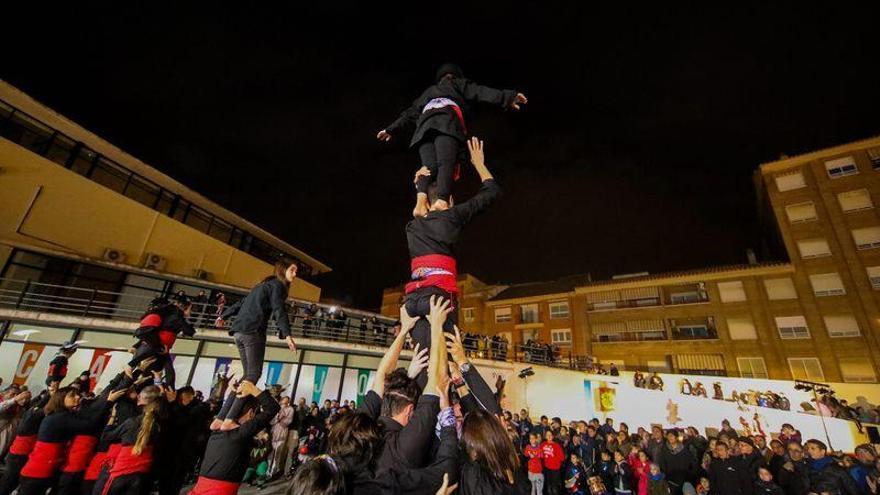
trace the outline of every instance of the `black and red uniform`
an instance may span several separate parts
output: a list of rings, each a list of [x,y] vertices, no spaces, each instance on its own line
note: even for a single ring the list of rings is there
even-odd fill
[[[126,420],[119,428],[115,436],[120,440],[118,451],[109,470],[109,475],[106,482],[101,490],[101,495],[116,494],[120,495],[137,494],[149,494],[152,488],[152,478],[150,474],[153,463],[153,455],[154,441],[159,430],[159,424],[158,419],[153,423],[149,441],[140,454],[135,454],[132,450],[142,425],[144,414]]]
[[[53,486],[60,469],[65,463],[68,443],[77,435],[90,430],[94,426],[95,415],[102,415],[110,410],[112,403],[105,400],[99,399],[93,408],[90,408],[87,414],[66,410],[53,413],[46,416],[40,424],[36,442],[28,460],[20,472],[19,495],[44,494],[47,489]]]
[[[97,487],[99,494],[109,477],[109,473],[113,463],[121,448],[121,439],[118,432],[127,419],[136,417],[140,412],[136,404],[128,398],[123,398],[116,402],[113,423],[106,426],[101,434],[95,453],[84,472],[81,487],[81,495],[92,495]]]
[[[128,365],[134,369],[144,360],[151,357],[156,357],[157,361],[151,366],[151,370],[164,370],[165,381],[170,387],[174,388],[175,376],[172,358],[170,353],[179,333],[191,338],[196,333],[192,325],[188,322],[184,313],[179,307],[173,304],[167,304],[150,310],[144,314],[135,335],[139,340],[135,345],[135,352]]]
[[[280,411],[280,404],[265,390],[257,397],[261,409],[254,419],[243,424],[238,428],[228,431],[216,431],[211,433],[201,466],[200,475],[189,495],[236,495],[249,463],[249,456],[257,433],[269,426],[271,419]],[[230,394],[227,402],[235,398],[234,394]]]
[[[47,386],[54,382],[61,382],[66,376],[68,372],[68,358],[65,354],[60,353],[50,361],[48,369],[48,375],[46,381]]]
[[[427,316],[430,311],[430,296],[437,295],[452,300],[454,310],[447,319],[443,330],[451,332],[457,321],[457,307],[456,300],[459,290],[457,284],[456,247],[463,228],[479,213],[487,209],[500,193],[500,188],[494,179],[485,180],[476,195],[467,201],[445,210],[430,211],[425,217],[414,218],[406,226],[407,243],[411,260],[411,281],[406,284],[405,306],[410,317]],[[429,322],[424,318],[419,318],[411,334],[414,341],[418,343],[422,349],[430,348],[431,335]],[[418,376],[422,387],[426,379],[425,370]]]
[[[91,418],[91,425],[74,436],[67,447],[65,460],[62,465],[56,488],[52,495],[72,495],[81,493],[81,487],[84,474],[95,453],[99,438],[108,420],[112,407],[106,407],[105,403],[111,391],[127,388],[131,384],[131,380],[122,373],[119,373],[95,400],[80,405],[79,414],[83,417]]]
[[[16,435],[8,451],[5,462],[6,467],[0,486],[0,495],[10,495],[20,483],[20,472],[26,463],[30,454],[33,450],[37,440],[37,436],[41,423],[45,416],[43,409],[49,398],[49,393],[44,393],[39,396],[31,407],[24,412],[16,430]]]
[[[465,119],[469,112],[468,105],[475,103],[486,103],[509,109],[518,94],[513,90],[501,90],[479,85],[463,77],[460,70],[454,66],[443,66],[437,75],[437,83],[428,88],[391,124],[385,129],[389,134],[397,135],[406,129],[415,126],[410,146],[418,148],[422,165],[431,171],[430,177],[419,176],[416,186],[418,193],[427,193],[429,182],[437,180],[437,197],[448,202],[451,191],[452,180],[457,177],[458,165],[464,149],[463,145],[468,134]],[[445,74],[454,74],[454,78],[444,78]]]

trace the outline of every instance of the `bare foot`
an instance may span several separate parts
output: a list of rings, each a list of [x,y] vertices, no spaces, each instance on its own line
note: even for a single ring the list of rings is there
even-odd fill
[[[222,426],[223,420],[219,419],[220,418],[215,418],[212,422],[209,427],[210,431],[216,431],[220,430],[221,426]]]
[[[220,431],[230,431],[239,428],[240,426],[238,423],[233,420],[229,419],[225,419],[222,423],[220,427]]]
[[[417,202],[415,207],[413,211],[413,217],[415,218],[422,217],[426,216],[429,210],[429,206],[426,194],[420,193],[417,196]]]
[[[449,209],[449,204],[446,200],[437,199],[433,204],[431,207],[431,210],[440,210],[440,211]]]

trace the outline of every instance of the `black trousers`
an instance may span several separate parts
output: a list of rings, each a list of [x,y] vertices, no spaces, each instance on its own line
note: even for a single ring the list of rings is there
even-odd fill
[[[416,184],[417,193],[427,193],[430,183],[437,181],[437,197],[442,200],[449,201],[457,161],[460,147],[460,143],[456,138],[436,132],[429,132],[420,143],[418,149],[422,165],[428,168],[431,173],[430,177],[420,176]]]
[[[20,480],[20,471],[24,466],[28,459],[28,455],[23,455],[7,454],[5,462],[6,466],[4,474],[0,483],[0,495],[9,495],[18,487]]]
[[[18,495],[45,495],[46,491],[54,485],[55,479],[54,477],[50,478],[33,478],[21,476],[18,491]]]
[[[557,495],[562,493],[562,481],[561,470],[544,469],[545,483],[545,493],[548,495]]]
[[[55,491],[53,489],[53,495],[77,495],[81,493],[81,486],[84,472],[71,473],[63,472],[59,476]]]
[[[136,474],[121,475],[113,480],[107,491],[107,495],[147,495],[151,492],[152,486],[151,477],[147,474],[136,473]]]
[[[250,382],[256,384],[261,377],[265,353],[267,335],[263,332],[256,333],[236,333],[234,337],[235,343],[238,349],[241,360],[244,373],[242,379]],[[244,402],[244,398],[236,398],[226,415],[225,419],[237,420],[240,415]]]
[[[94,488],[96,484],[96,480],[82,480],[80,487],[81,491],[79,492],[83,495],[92,495],[94,491]]]
[[[404,304],[409,315],[413,317],[420,317],[416,323],[410,334],[414,343],[418,343],[421,349],[431,349],[431,327],[427,317],[430,312],[430,300],[432,296],[439,296],[452,300],[453,310],[448,316],[444,324],[444,332],[454,333],[454,327],[458,321],[458,306],[455,297],[444,290],[437,287],[426,287],[415,290],[406,296]],[[417,381],[422,388],[427,384],[427,370],[423,369],[417,377]]]
[[[157,357],[156,362],[151,365],[148,371],[164,371],[164,380],[170,387],[174,387],[176,379],[176,375],[171,354],[161,352],[163,347],[158,338],[158,336],[154,331],[142,337],[135,347],[135,352],[132,358],[128,363],[131,368],[137,368],[141,362],[151,357]]]

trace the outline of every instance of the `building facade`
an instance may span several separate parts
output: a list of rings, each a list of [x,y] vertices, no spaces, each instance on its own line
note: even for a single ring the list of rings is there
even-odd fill
[[[192,190],[48,108],[0,80],[0,326],[0,379],[42,390],[48,364],[62,343],[76,340],[81,346],[70,362],[70,378],[88,369],[96,382],[108,379],[126,364],[138,320],[152,298],[182,291],[197,299],[191,319],[198,331],[195,339],[178,339],[174,349],[178,386],[189,384],[207,394],[217,373],[239,366],[237,352],[227,332],[212,327],[220,306],[231,304],[272,271],[274,261],[283,256],[298,263],[300,275],[290,288],[289,313],[300,349],[294,354],[278,339],[270,338],[263,380],[288,386],[285,390],[311,400],[357,398],[360,382],[374,370],[385,347],[385,331],[392,322],[368,312],[317,305],[321,292],[311,276],[331,270],[326,264]]]
[[[501,335],[516,348],[530,340],[558,346],[561,356],[586,356],[602,365],[644,370],[763,378],[865,383],[876,382],[880,368],[880,222],[874,203],[880,200],[880,137],[760,165],[754,176],[762,215],[768,224],[766,230],[784,249],[789,261],[711,268],[667,274],[636,274],[599,282],[575,276],[553,282],[499,286],[482,285],[478,292],[487,297],[472,297],[462,283],[461,318],[465,330],[491,335]]]

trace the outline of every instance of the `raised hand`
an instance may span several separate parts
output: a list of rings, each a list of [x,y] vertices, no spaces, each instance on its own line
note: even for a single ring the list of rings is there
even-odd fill
[[[421,371],[427,367],[429,358],[428,353],[428,348],[421,349],[419,344],[417,342],[413,351],[413,358],[409,365],[407,374],[411,378],[415,378]]]
[[[108,395],[107,400],[110,402],[115,402],[124,396],[129,392],[129,388],[124,388],[126,389],[117,390],[112,392]]]
[[[376,136],[377,139],[383,142],[388,142],[390,141],[392,137],[390,133],[383,129],[383,130],[379,131]]]
[[[420,177],[425,176],[423,177],[428,177],[432,176],[430,170],[425,166],[423,166],[419,169],[418,169],[414,176],[413,183],[417,184]]]
[[[455,333],[445,333],[446,342],[446,346],[455,363],[460,365],[468,361],[463,345],[459,329],[456,324],[454,328]]]
[[[471,161],[475,166],[484,166],[485,164],[484,160],[483,141],[476,137],[472,137],[467,143],[468,145],[468,149],[470,153]]]
[[[429,318],[432,328],[436,326],[442,327],[446,320],[448,315],[452,310],[451,305],[451,301],[439,296],[431,296],[430,301],[430,309]]]
[[[400,333],[405,335],[407,333],[413,328],[418,320],[418,317],[413,317],[409,315],[404,304],[400,308],[400,313],[401,329]]]
[[[295,353],[297,349],[296,346],[295,340],[292,336],[288,336],[286,339],[286,344],[287,342],[288,347],[291,351],[291,352]]]
[[[457,489],[458,485],[457,483],[449,487],[449,477],[448,473],[444,473],[443,482],[436,495],[449,495],[453,493]]]
[[[521,109],[520,105],[529,103],[525,95],[521,93],[517,93],[513,101],[511,102],[510,107],[512,109],[518,111]]]

